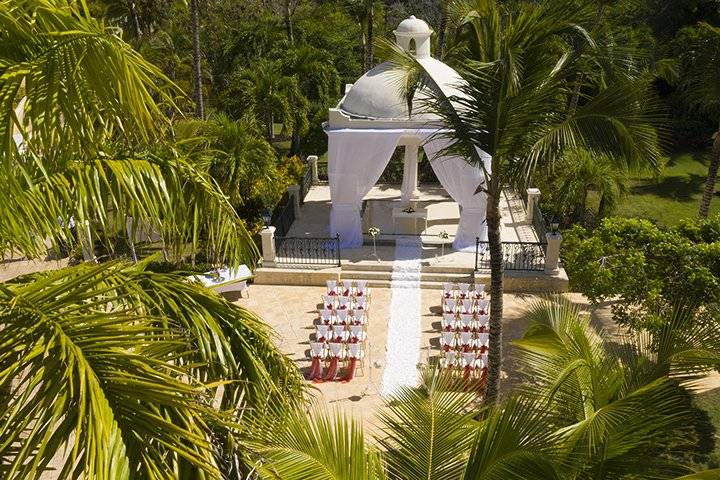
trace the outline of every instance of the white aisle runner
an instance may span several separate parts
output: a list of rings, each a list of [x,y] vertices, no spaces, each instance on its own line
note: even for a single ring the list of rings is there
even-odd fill
[[[420,283],[422,243],[419,237],[397,237],[391,284],[391,300],[387,339],[385,367],[380,392],[384,395],[392,394],[401,386],[416,386],[418,381],[417,365],[420,355],[421,327],[421,296]]]

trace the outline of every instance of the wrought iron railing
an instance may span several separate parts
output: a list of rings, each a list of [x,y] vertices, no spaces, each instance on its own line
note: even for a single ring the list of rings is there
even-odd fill
[[[295,211],[292,199],[288,197],[287,203],[275,213],[272,224],[276,229],[276,236],[284,237],[289,231],[295,219]]]
[[[303,177],[300,184],[300,196],[299,200],[300,204],[303,204],[307,195],[311,188],[313,183],[313,177],[311,168],[307,168]]]
[[[544,217],[542,212],[538,201],[536,201],[533,210],[533,214],[532,223],[539,240],[542,243],[546,243],[547,224]]]
[[[545,267],[545,254],[546,244],[539,242],[503,242],[502,247],[503,262],[505,270],[521,271],[543,271]],[[478,237],[476,241],[475,264],[475,270],[490,270],[490,259],[489,242],[485,241],[480,241]]]
[[[275,236],[276,248],[276,264],[308,266],[340,266],[341,262],[340,236],[336,234],[336,237],[319,238],[311,237],[289,237]]]

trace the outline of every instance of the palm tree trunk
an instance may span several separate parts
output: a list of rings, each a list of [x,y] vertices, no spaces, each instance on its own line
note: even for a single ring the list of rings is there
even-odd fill
[[[291,15],[290,0],[285,0],[284,7],[284,20],[287,37],[290,44],[294,44],[294,38],[292,22]]]
[[[132,20],[136,38],[139,39],[142,33],[140,26],[139,17],[135,0],[130,0],[129,5]]]
[[[373,37],[374,33],[373,29],[374,25],[374,0],[369,0],[367,8],[368,8],[367,15],[367,71],[373,67],[374,59],[374,54]]]
[[[446,37],[446,33],[448,16],[448,0],[442,0],[441,3],[442,14],[441,15],[438,34],[438,45],[437,58],[442,59],[444,53],[444,49]]]
[[[196,116],[201,119],[204,118],[204,107],[202,89],[202,80],[200,60],[199,14],[197,0],[191,0],[190,6],[191,10],[191,18],[193,49],[194,90],[194,98],[196,106]]]
[[[704,192],[699,212],[699,216],[702,218],[707,218],[711,201],[715,193],[718,170],[720,166],[720,127],[714,135],[713,150]]]
[[[499,392],[499,384],[502,361],[502,327],[503,305],[503,273],[504,267],[501,234],[501,217],[499,204],[502,193],[502,189],[497,180],[491,179],[488,197],[487,216],[491,279],[490,294],[489,349],[488,354],[488,373],[485,397],[485,403],[489,405],[496,403]]]

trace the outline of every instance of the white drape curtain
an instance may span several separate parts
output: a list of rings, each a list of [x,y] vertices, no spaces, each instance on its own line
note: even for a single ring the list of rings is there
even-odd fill
[[[363,130],[341,129],[343,130],[328,130],[328,174],[332,204],[330,215],[330,231],[333,236],[339,233],[341,246],[345,248],[359,248],[363,245],[361,213],[362,198],[369,192],[379,179],[388,163],[404,130]]]
[[[479,185],[485,181],[483,172],[479,167],[470,165],[464,158],[455,156],[437,156],[438,153],[451,144],[452,139],[437,135],[425,133],[424,138],[424,149],[438,179],[447,192],[460,205],[460,218],[457,232],[453,245],[454,249],[460,251],[474,251],[477,237],[482,241],[487,241],[486,206],[488,196],[484,193],[475,193]],[[486,168],[490,172],[491,158],[486,152],[478,149],[478,153],[483,160]]]

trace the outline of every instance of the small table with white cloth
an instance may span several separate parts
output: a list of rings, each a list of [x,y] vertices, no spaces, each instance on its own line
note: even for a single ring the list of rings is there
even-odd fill
[[[424,230],[427,230],[427,209],[423,208],[416,209],[412,212],[403,211],[408,207],[396,207],[392,209],[393,233],[400,234],[416,235],[422,233],[423,230],[418,229],[417,220],[424,220]]]

